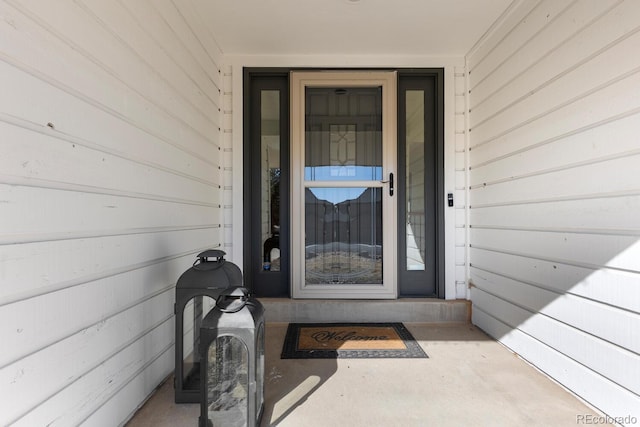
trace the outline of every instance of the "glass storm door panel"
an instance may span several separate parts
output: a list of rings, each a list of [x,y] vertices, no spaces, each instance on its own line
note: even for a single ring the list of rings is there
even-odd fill
[[[395,298],[397,294],[395,275],[396,267],[395,223],[396,219],[393,179],[395,171],[395,137],[396,75],[391,72],[300,72],[292,74],[292,202],[292,293],[295,298]]]

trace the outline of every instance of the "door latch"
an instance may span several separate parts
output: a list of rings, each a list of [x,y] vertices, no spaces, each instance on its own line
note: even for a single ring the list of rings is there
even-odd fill
[[[393,196],[394,192],[394,174],[392,173],[389,174],[389,179],[386,181],[379,181],[383,184],[389,184],[389,195],[392,196]]]

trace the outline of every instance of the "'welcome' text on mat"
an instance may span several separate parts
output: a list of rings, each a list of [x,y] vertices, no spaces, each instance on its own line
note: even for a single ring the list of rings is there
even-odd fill
[[[284,359],[289,358],[423,358],[427,356],[410,333],[402,323],[291,323],[288,328],[281,357]]]

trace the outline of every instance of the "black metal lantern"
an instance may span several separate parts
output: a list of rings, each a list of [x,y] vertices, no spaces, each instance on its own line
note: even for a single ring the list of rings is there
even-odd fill
[[[254,427],[259,425],[264,403],[264,310],[260,302],[251,296],[246,288],[237,287],[225,290],[218,299],[216,305],[204,319],[200,332],[201,384],[201,406],[200,427]]]
[[[225,289],[242,285],[242,274],[238,266],[224,260],[225,252],[220,250],[208,250],[198,254],[197,259],[192,266],[180,276],[176,285],[176,302],[174,308],[175,318],[175,376],[174,380],[175,398],[175,403],[198,403],[200,398],[200,360],[198,351],[200,338],[200,327],[205,316],[215,305],[216,300]]]

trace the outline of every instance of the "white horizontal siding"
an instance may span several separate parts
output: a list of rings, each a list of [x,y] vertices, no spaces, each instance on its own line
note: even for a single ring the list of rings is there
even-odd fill
[[[243,224],[237,214],[234,217],[234,209],[238,210],[238,206],[234,205],[234,192],[236,197],[245,193],[241,190],[242,182],[234,179],[234,166],[236,172],[241,171],[242,156],[233,157],[233,143],[234,107],[232,100],[233,72],[232,66],[227,66],[222,74],[222,128],[223,134],[221,139],[222,163],[224,165],[222,177],[223,182],[222,195],[224,238],[225,251],[231,255],[234,237],[234,223],[236,227],[235,233],[242,235],[243,229]],[[235,260],[239,256],[238,252],[242,252],[242,247],[236,248]],[[240,153],[243,150],[237,149]]]
[[[640,289],[637,285],[635,272],[619,268],[622,263],[611,264],[608,260],[586,259],[579,256],[586,244],[595,244],[605,252],[604,248],[613,252],[615,247],[626,249],[625,242],[635,238],[612,236],[592,236],[588,235],[518,231],[484,230],[480,233],[476,228],[471,235],[472,239],[482,240],[484,235],[494,239],[493,245],[484,247],[475,246],[472,252],[475,267],[490,272],[498,271],[502,275],[562,294],[568,293],[581,296],[632,311],[637,308],[637,302],[640,297]],[[491,270],[491,266],[501,265],[499,270]],[[504,245],[504,238],[513,240]],[[609,268],[600,268],[606,264]]]
[[[216,206],[203,206],[160,200],[146,199],[144,194],[122,196],[82,191],[82,187],[76,190],[47,187],[31,187],[13,182],[3,186],[5,201],[3,220],[5,226],[10,230],[3,239],[9,243],[20,243],[39,240],[33,235],[51,233],[49,239],[75,238],[99,235],[109,235],[121,232],[135,233],[143,230],[160,231],[167,227],[188,229],[192,226],[203,228],[214,228],[220,225],[210,223],[220,209]],[[81,204],[84,208],[74,217],[69,215],[69,207]]]
[[[179,228],[175,230],[163,230],[147,229],[142,232],[124,232],[113,235],[92,236],[59,240],[52,240],[50,235],[36,234],[42,241],[27,242],[0,245],[0,258],[4,261],[2,265],[3,291],[0,300],[0,306],[32,297],[124,273],[183,256],[193,250],[194,245],[198,247],[206,247],[209,242],[219,240],[219,229],[183,229]],[[64,262],[72,258],[78,267],[71,269]],[[34,269],[34,259],[38,261],[47,270]],[[170,241],[171,247],[169,253],[167,245]]]
[[[466,201],[467,195],[467,177],[466,172],[467,166],[467,133],[466,129],[467,115],[466,95],[467,91],[467,76],[464,67],[455,67],[455,100],[454,104],[455,122],[455,145],[454,150],[455,180],[454,205],[456,212],[456,218],[465,220],[455,223],[455,234],[454,238],[455,250],[455,299],[469,299],[467,277],[468,273],[467,252],[467,228],[466,217],[467,205]]]
[[[629,414],[627,419],[637,419],[637,409],[640,405],[640,400],[637,395],[601,375],[589,367],[584,365],[557,351],[535,337],[529,335],[516,326],[507,323],[499,317],[495,317],[480,307],[474,307],[473,321],[494,336],[500,337],[500,341],[522,357],[535,362],[535,366],[563,385],[571,384],[571,390],[588,402],[597,402],[600,408],[605,407],[610,414]],[[472,289],[472,300],[476,295],[476,289]],[[585,351],[592,351],[588,347]]]
[[[224,246],[223,211],[223,133],[221,53],[188,4],[178,10],[171,0],[107,2],[92,0],[46,2],[6,0],[0,3],[0,77],[3,86],[0,98],[0,292],[0,335],[4,344],[0,357],[0,425],[117,425],[123,423],[173,369],[175,282],[202,249]]]
[[[469,81],[469,206],[470,280],[472,284],[473,322],[609,416],[640,416],[640,343],[637,332],[640,328],[640,144],[640,56],[640,3],[633,1],[570,0],[519,1],[502,20],[468,55]]]

